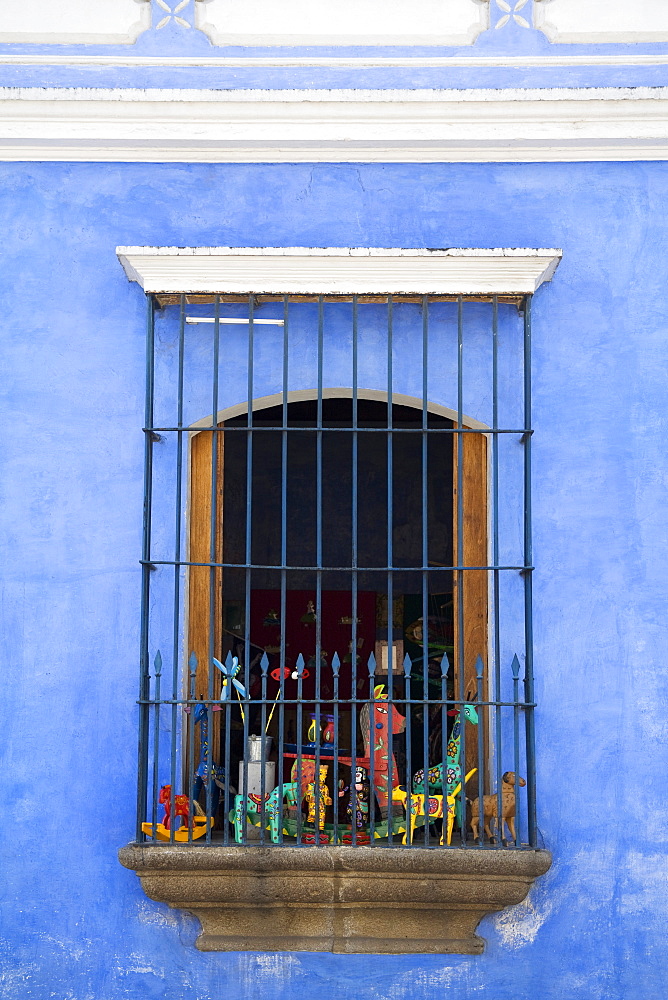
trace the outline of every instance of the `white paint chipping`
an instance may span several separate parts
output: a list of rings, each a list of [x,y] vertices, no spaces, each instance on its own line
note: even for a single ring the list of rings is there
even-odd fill
[[[506,909],[491,919],[504,946],[517,950],[533,942],[542,926],[551,914],[553,906],[549,896],[542,897],[540,907],[536,906],[531,894],[522,903]]]

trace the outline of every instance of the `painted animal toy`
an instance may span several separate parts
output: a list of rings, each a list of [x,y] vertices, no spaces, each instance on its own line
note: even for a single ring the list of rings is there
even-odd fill
[[[492,820],[503,839],[504,826],[508,827],[512,841],[516,840],[515,820],[516,810],[516,785],[525,786],[527,782],[521,777],[517,777],[515,772],[505,772],[502,777],[501,806],[501,820],[500,825],[498,815],[499,795],[495,794],[483,796],[483,811],[484,831],[490,840],[493,836],[491,826]],[[478,840],[480,821],[480,801],[477,797],[471,804],[471,814],[470,823],[474,838]]]
[[[395,788],[392,795],[393,801],[400,801],[406,813],[406,822],[402,844],[412,843],[416,827],[424,824],[427,818],[431,821],[438,819],[443,819],[443,826],[440,837],[440,844],[443,845],[445,836],[447,844],[451,844],[452,835],[458,799],[462,787],[460,782],[449,792],[445,795],[431,794],[427,797],[420,793],[411,793],[410,800],[405,789],[401,788]],[[473,768],[466,774],[465,783],[476,773],[477,769]]]
[[[160,804],[164,806],[165,812],[162,825],[165,830],[169,831],[171,827],[172,803],[171,785],[165,785],[161,787],[158,800]],[[188,825],[190,818],[190,801],[187,795],[176,795],[173,797],[174,805],[174,818],[180,817],[186,821],[184,825]],[[195,816],[204,816],[203,811],[197,802],[193,800],[193,811]]]
[[[389,732],[395,735],[404,731],[406,723],[405,717],[400,714],[394,705],[387,705],[388,696],[383,685],[376,685],[374,689],[374,702],[363,706],[360,713],[360,722],[366,757],[373,759],[373,768],[370,772],[375,794],[379,804],[382,818],[387,818],[391,789],[398,785],[398,775],[395,757],[389,758]]]
[[[267,812],[269,817],[272,842],[276,843],[280,841],[281,827],[284,834],[289,832],[283,824],[284,803],[287,799],[288,806],[296,807],[298,803],[298,785],[294,781],[277,787],[271,792],[267,801]]]
[[[280,840],[280,832],[283,827],[283,833],[288,833],[283,824],[283,814],[284,800],[287,799],[290,805],[296,805],[298,800],[298,787],[296,783],[291,782],[276,786],[270,793],[265,795],[264,809],[266,826],[270,829],[272,842],[277,844]],[[234,827],[235,841],[240,844],[243,840],[244,815],[251,824],[258,826],[262,823],[262,796],[255,793],[248,793],[246,809],[243,808],[243,795],[238,793],[235,797],[235,806],[230,815]]]
[[[451,794],[456,784],[461,781],[461,766],[460,762],[461,750],[461,733],[462,713],[467,721],[474,725],[478,725],[478,714],[473,704],[465,704],[462,709],[457,715],[447,745],[447,756],[445,761],[428,769],[427,776],[427,786],[429,794],[441,791],[446,786],[447,794]],[[424,795],[424,770],[420,769],[413,775],[413,792]]]
[[[325,783],[327,778],[328,766],[320,766],[319,771],[319,784],[317,790],[315,781],[309,783],[304,797],[308,807],[307,823],[315,824],[317,815],[318,827],[321,831],[324,827],[326,810],[327,806],[333,803]]]
[[[172,840],[179,843],[194,841],[204,836],[213,825],[213,818],[207,818],[197,801],[193,800],[192,804],[193,810],[191,818],[189,806],[190,801],[186,795],[178,795],[174,797],[175,816],[186,822],[178,828],[171,829],[172,798],[170,785],[165,785],[160,789],[159,798],[159,803],[164,806],[165,812],[162,823],[142,822],[142,831],[147,836],[161,841],[168,842]]]

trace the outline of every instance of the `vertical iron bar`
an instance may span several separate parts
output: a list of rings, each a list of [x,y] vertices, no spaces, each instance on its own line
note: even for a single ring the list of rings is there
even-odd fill
[[[217,548],[218,478],[218,396],[220,328],[219,318],[220,308],[220,296],[216,295],[214,311],[212,390],[212,425],[215,429],[211,431],[212,437],[211,457],[210,528],[210,552],[209,556],[211,564],[218,562]],[[210,708],[214,697],[214,672],[213,657],[219,651],[215,649],[216,612],[216,585],[217,571],[212,564],[209,570],[209,634],[207,672],[208,684],[208,698],[207,719],[212,720]],[[213,783],[211,776],[213,768],[213,725],[207,742],[206,763],[206,816],[207,820],[206,843],[211,844],[211,830]]]
[[[484,777],[483,770],[485,765],[484,754],[484,719],[490,709],[479,707],[478,712],[477,739],[478,770],[477,777],[479,806],[484,802]],[[484,675],[484,662],[481,655],[478,655],[475,662],[476,682],[476,696],[478,707],[485,699],[483,687]],[[465,806],[465,791],[466,761],[462,769],[460,800],[462,807],[462,822],[465,822],[466,813]],[[478,844],[483,845],[484,826],[479,826]]]
[[[283,330],[282,415],[281,450],[281,567],[287,566],[287,474],[288,452],[288,381],[289,343],[288,339],[289,297],[284,295],[283,304],[284,325]],[[281,568],[280,620],[279,687],[279,713],[278,726],[279,732],[277,761],[279,792],[279,823],[278,842],[283,844],[283,821],[282,823],[284,770],[283,763],[285,715],[284,690],[286,663],[286,637],[287,571]],[[296,797],[298,810],[301,810],[301,794]]]
[[[260,663],[261,669],[261,720],[260,727],[261,747],[260,806],[260,844],[264,847],[266,838],[265,834],[267,818],[266,801],[266,782],[265,769],[266,755],[265,751],[266,737],[265,731],[267,715],[267,675],[269,664],[267,653],[263,652]],[[279,803],[283,802],[279,793]],[[250,703],[247,710],[250,711]]]
[[[155,838],[155,828],[157,820],[158,794],[159,770],[159,751],[160,731],[159,727],[162,659],[159,649],[154,659],[154,676],[153,734],[154,740],[152,791],[153,798],[152,811],[153,833]],[[171,815],[173,823],[173,809],[175,789],[172,787],[171,806]]]
[[[521,846],[521,816],[519,787],[520,745],[520,732],[519,715],[520,711],[519,694],[519,683],[520,663],[516,653],[512,661],[513,689],[513,748],[515,783],[515,814],[516,830],[515,847]],[[500,817],[500,843],[503,830],[503,825]]]
[[[463,496],[463,452],[465,435],[461,433],[463,425],[463,298],[459,296],[457,302],[457,431],[457,565],[464,567]],[[460,726],[459,763],[461,781],[465,778],[466,766],[466,721],[464,709],[466,692],[465,687],[464,584],[466,571],[460,568],[457,572],[458,655],[458,706]],[[460,800],[460,831],[462,847],[466,845],[466,831],[464,801],[463,796]]]
[[[188,749],[188,757],[191,767],[191,773],[194,773],[194,748],[195,744],[194,739],[196,707],[195,703],[197,660],[196,654],[193,650],[189,657],[188,663],[189,667],[189,682],[188,686],[189,698]],[[188,842],[192,843],[193,823],[191,822],[188,829]]]
[[[429,636],[429,572],[423,568],[428,566],[428,387],[428,298],[424,296],[422,302],[422,422],[421,443],[422,447],[421,462],[422,467],[421,486],[421,498],[422,536],[421,557],[423,569],[422,576],[422,606],[423,628],[422,645],[423,667],[423,740],[424,798],[424,846],[429,847],[429,785],[428,781],[429,761],[429,728],[430,716],[428,670]]]
[[[315,714],[315,773],[314,777],[315,807],[315,845],[320,847],[321,798],[320,765],[321,701],[322,599],[322,457],[323,435],[323,362],[324,312],[324,297],[319,295],[318,300],[317,384],[316,455],[316,601],[315,641]]]
[[[406,707],[406,794],[406,812],[405,816],[406,836],[406,844],[412,845],[411,831],[413,808],[411,795],[413,791],[412,758],[412,750],[411,746],[412,740],[412,708],[411,675],[412,661],[406,652],[403,663],[404,671],[404,687]],[[429,777],[425,774],[424,779]],[[424,790],[424,780],[423,781],[423,792]]]
[[[357,720],[358,716],[357,657],[358,560],[358,332],[358,296],[353,294],[352,303],[352,460],[351,518],[352,522],[351,555],[351,588],[351,689],[350,718],[351,762],[350,798],[352,817],[351,842],[354,847],[357,842],[356,815],[357,805],[356,775],[357,762]],[[375,790],[369,785],[369,816],[375,807]]]
[[[138,773],[136,835],[137,843],[146,840],[141,826],[147,807],[149,714],[148,700],[150,692],[149,659],[150,572],[152,497],[152,470],[153,436],[152,431],[154,404],[154,302],[150,293],[147,298],[146,352],[145,367],[144,466],[144,483],[142,557],[142,586],[140,644],[139,720],[138,741]]]
[[[250,686],[250,628],[252,571],[249,567],[252,561],[252,513],[253,431],[254,365],[254,297],[251,293],[248,298],[249,329],[248,337],[247,388],[248,409],[247,414],[246,496],[245,558],[246,562],[245,580],[244,629],[244,684],[245,694],[243,700],[243,749],[244,759],[242,800],[244,813],[243,828],[243,842],[247,843],[247,809],[250,761],[248,751],[250,703],[248,697]],[[264,768],[264,742],[261,740],[261,774]]]
[[[231,779],[231,713],[232,707],[231,698],[225,701],[225,726],[224,749],[224,800],[223,823],[223,841],[226,846],[230,843],[229,833],[229,817],[232,806],[230,791]]]
[[[296,663],[297,683],[297,694],[296,747],[297,754],[296,763],[296,773],[298,789],[296,825],[296,840],[297,846],[302,846],[302,840],[303,821],[302,808],[303,799],[302,790],[303,766],[303,685],[304,658],[301,651],[297,657]]]
[[[447,677],[449,669],[449,661],[446,653],[444,653],[441,660],[441,743],[442,793],[444,797],[442,838],[443,846],[447,846],[447,833],[448,817],[447,796],[448,792],[447,775],[447,698]],[[428,785],[428,774],[425,781]]]
[[[334,651],[331,663],[333,678],[333,698],[334,738],[333,779],[333,844],[339,846],[339,824],[338,820],[339,800],[339,714],[339,680],[340,660],[338,652]]]
[[[177,729],[179,723],[177,699],[179,684],[179,662],[180,582],[181,537],[183,466],[183,433],[181,429],[183,421],[184,338],[185,320],[185,294],[180,297],[178,363],[177,408],[177,427],[176,484],[175,506],[174,583],[172,664],[172,712],[171,717],[170,782],[173,790],[176,786]],[[187,777],[189,802],[193,800],[194,771],[192,761],[188,761],[189,773]],[[174,842],[174,821],[172,817],[170,838],[170,842]],[[187,678],[183,678],[181,692],[185,686],[187,696]],[[192,715],[187,723],[193,725]]]
[[[388,725],[387,736],[388,742],[387,765],[387,817],[388,845],[392,847],[393,817],[392,785],[393,781],[393,735],[392,730],[393,704],[393,603],[394,599],[393,586],[393,439],[392,431],[393,419],[393,296],[388,296],[387,330],[387,507],[387,645],[388,667]]]
[[[370,765],[369,773],[370,789],[375,789],[376,783],[376,762],[375,758],[376,732],[376,718],[375,679],[376,664],[374,651],[369,656],[367,664],[369,678],[369,734],[368,732]],[[370,806],[369,815],[369,830],[370,844],[374,845],[375,835],[375,809]]]
[[[531,319],[532,296],[528,295],[525,300],[524,307],[524,504],[524,601],[525,627],[525,702],[531,706],[534,701],[532,601],[532,547],[531,462],[532,421]],[[527,771],[527,803],[529,843],[532,848],[537,846],[536,784],[535,763],[535,723],[533,706],[525,710]],[[519,788],[516,787],[516,802],[519,798]],[[520,823],[517,818],[518,837]]]
[[[496,568],[493,571],[494,662],[494,696],[497,703],[502,700],[501,651],[500,608],[500,571]],[[499,566],[499,435],[493,432],[492,439],[492,530],[493,548],[492,563],[494,567]],[[492,359],[493,431],[497,431],[499,427],[498,398],[498,298],[495,294],[493,298],[492,333]],[[496,751],[495,755],[496,769],[497,816],[502,817],[502,756],[503,752],[502,717],[502,710],[498,704],[494,708],[495,717]],[[481,825],[479,832],[482,839],[485,827]]]

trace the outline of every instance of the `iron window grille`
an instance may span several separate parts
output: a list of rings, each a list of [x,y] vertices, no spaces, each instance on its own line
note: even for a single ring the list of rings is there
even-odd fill
[[[276,845],[323,843],[401,847],[536,848],[531,516],[531,296],[227,295],[147,294],[145,456],[137,839]],[[515,811],[515,837],[502,824],[503,811]],[[476,837],[471,823],[477,799],[480,820]],[[499,817],[485,835],[485,813]]]

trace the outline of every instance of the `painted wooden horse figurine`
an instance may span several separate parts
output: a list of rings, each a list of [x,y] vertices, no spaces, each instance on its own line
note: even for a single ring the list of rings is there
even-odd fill
[[[374,689],[374,702],[363,706],[360,713],[360,722],[364,743],[366,757],[373,760],[373,771],[370,775],[383,818],[387,817],[391,791],[398,783],[398,774],[394,754],[390,765],[388,733],[394,735],[405,731],[406,718],[400,714],[394,705],[388,706],[387,701],[388,696],[383,685],[376,685]]]
[[[168,842],[172,839],[177,842],[185,842],[198,839],[206,834],[213,824],[213,818],[208,819],[196,800],[192,800],[192,816],[190,810],[191,803],[187,795],[175,795],[172,800],[172,793],[171,785],[165,785],[160,788],[159,803],[164,807],[165,813],[162,823],[142,822],[142,831],[146,836]],[[172,801],[174,805],[174,815],[184,821],[182,825],[171,830]]]
[[[161,787],[159,795],[159,803],[164,806],[165,812],[162,825],[165,830],[169,831],[171,827],[172,795],[171,785],[165,785]],[[184,825],[188,825],[190,817],[190,801],[187,795],[177,795],[173,796],[174,806],[174,818],[180,817],[185,821]],[[203,811],[197,802],[193,800],[193,813],[198,816],[203,816]]]
[[[447,745],[447,760],[429,768],[427,783],[429,794],[440,791],[444,788],[444,776],[447,794],[452,794],[452,790],[461,780],[461,769],[460,760],[461,748],[460,744],[461,734],[462,716],[473,725],[478,725],[478,714],[473,704],[464,704],[463,708],[457,715]],[[413,776],[413,792],[424,795],[424,770],[420,769]]]

